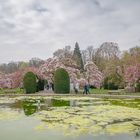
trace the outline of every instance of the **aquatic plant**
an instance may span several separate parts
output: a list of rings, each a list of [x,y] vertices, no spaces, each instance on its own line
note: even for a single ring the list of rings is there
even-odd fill
[[[123,133],[130,134],[139,135],[140,121],[140,112],[139,107],[140,99],[99,99],[87,97],[70,97],[72,96],[66,97],[43,97],[40,96],[36,97],[16,97],[12,98],[2,97],[0,101],[7,109],[0,108],[0,121],[13,121],[19,119],[23,116],[23,112],[25,109],[25,114],[31,117],[32,121],[40,122],[35,127],[35,131],[41,131],[46,132],[50,131],[54,132],[58,132],[64,135],[76,136],[83,135],[98,135],[103,134],[108,135],[112,135],[125,134]],[[22,104],[18,104],[19,101]],[[5,98],[5,103],[3,102]]]
[[[40,125],[36,127],[36,129],[47,130],[55,130],[63,132],[66,135],[77,135],[90,134],[94,135],[108,133],[106,134],[112,135],[124,133],[132,133],[136,131],[139,126],[135,125],[139,123],[136,122],[140,122],[140,111],[136,108],[132,109],[127,107],[121,106],[112,105],[109,103],[105,105],[99,104],[96,106],[92,105],[88,106],[85,106],[83,102],[84,106],[80,107],[64,107],[58,108],[60,107],[51,107],[51,110],[46,111],[42,111],[37,115],[34,117],[42,120]],[[125,131],[122,130],[126,129],[125,130]],[[100,100],[99,103],[101,102]]]

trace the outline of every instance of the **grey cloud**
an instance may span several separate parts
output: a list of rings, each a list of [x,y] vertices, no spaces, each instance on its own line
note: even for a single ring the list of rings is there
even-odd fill
[[[12,60],[16,61],[21,60],[27,60],[33,57],[39,57],[45,59],[52,56],[53,51],[59,48],[63,48],[65,45],[69,45],[74,46],[75,41],[78,41],[82,49],[86,48],[89,45],[94,45],[94,47],[97,47],[105,41],[112,41],[117,42],[122,50],[127,49],[136,45],[139,45],[140,33],[140,7],[140,0],[98,0],[60,0],[58,3],[58,0],[1,0],[0,3],[0,63],[7,62]]]

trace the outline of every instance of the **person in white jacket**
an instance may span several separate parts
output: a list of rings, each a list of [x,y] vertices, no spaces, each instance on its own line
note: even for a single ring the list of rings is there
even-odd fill
[[[76,95],[79,91],[79,83],[77,82],[74,87],[74,88]]]

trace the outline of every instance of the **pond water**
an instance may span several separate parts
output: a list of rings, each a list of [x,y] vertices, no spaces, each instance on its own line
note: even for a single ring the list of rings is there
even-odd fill
[[[140,139],[140,99],[101,99],[89,97],[59,97],[15,97],[11,98],[7,97],[0,97],[0,139],[3,140],[65,140],[94,140],[92,139],[101,140],[116,140],[120,139],[129,140],[135,140]]]

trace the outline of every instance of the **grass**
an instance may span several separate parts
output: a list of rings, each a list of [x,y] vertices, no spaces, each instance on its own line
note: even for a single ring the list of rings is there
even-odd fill
[[[99,89],[90,89],[90,93],[93,94],[108,94],[109,91],[113,91],[113,90]],[[128,93],[124,91],[126,90],[120,89],[119,90],[115,90],[115,91],[119,91],[119,95],[140,95],[140,92],[134,93]],[[118,93],[113,93],[116,94]],[[112,95],[113,95],[113,94],[112,93]]]
[[[109,90],[103,89],[90,89],[90,93],[93,94],[107,94]]]
[[[20,94],[24,93],[24,90],[19,88],[14,88],[16,89],[0,89],[0,94]]]
[[[24,92],[24,90],[19,88],[14,88],[16,89],[0,89],[0,94],[23,94]],[[90,93],[93,94],[108,94],[109,91],[113,91],[112,90],[100,89],[90,89]],[[138,95],[140,96],[140,92],[136,93],[127,93],[123,90],[118,90],[120,91],[119,94],[120,95],[128,95],[132,96],[135,95],[133,96]],[[82,94],[83,92],[83,90],[81,90],[80,89],[79,94]],[[114,94],[115,96],[115,93],[111,94],[113,95]],[[75,94],[74,91],[73,94]]]

